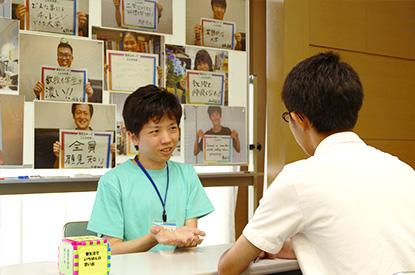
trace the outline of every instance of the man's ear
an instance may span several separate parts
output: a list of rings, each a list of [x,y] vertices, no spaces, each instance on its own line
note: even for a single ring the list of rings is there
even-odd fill
[[[134,145],[138,145],[139,141],[139,137],[138,135],[133,133],[129,131],[127,131],[127,134],[131,141]]]
[[[308,130],[312,128],[312,125],[308,118],[303,114],[301,113],[295,112],[291,112],[290,114],[292,119],[294,120],[295,124],[296,124],[304,131]]]

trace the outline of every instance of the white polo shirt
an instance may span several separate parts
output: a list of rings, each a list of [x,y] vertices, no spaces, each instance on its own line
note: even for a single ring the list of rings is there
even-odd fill
[[[303,274],[311,275],[336,274],[391,274],[402,271],[415,271],[415,170],[397,158],[367,145],[354,132],[341,132],[329,136],[320,143],[312,157],[286,165],[265,194],[254,216],[242,233],[254,246],[271,253],[277,253],[287,238],[292,238],[295,252]]]

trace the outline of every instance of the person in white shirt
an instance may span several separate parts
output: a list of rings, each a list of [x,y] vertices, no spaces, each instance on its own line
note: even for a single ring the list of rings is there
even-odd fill
[[[346,274],[392,274],[415,270],[415,170],[396,157],[369,146],[353,131],[363,100],[363,89],[358,75],[350,65],[340,61],[339,56],[331,51],[310,57],[296,65],[286,78],[282,92],[282,99],[288,111],[281,116],[288,124],[298,144],[311,157],[286,165],[266,193],[254,215],[235,244],[219,260],[219,274],[240,274],[257,257],[298,259],[302,274]]]

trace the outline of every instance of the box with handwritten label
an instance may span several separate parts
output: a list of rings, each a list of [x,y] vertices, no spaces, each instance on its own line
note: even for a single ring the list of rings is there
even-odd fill
[[[111,254],[109,244],[106,239],[93,236],[83,236],[79,237],[69,237],[62,240],[59,249],[59,274],[64,275],[84,275],[88,274],[90,275],[94,274],[99,275],[109,274]]]

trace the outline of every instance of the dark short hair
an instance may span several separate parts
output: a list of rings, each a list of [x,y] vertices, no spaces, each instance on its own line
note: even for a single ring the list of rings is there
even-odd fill
[[[217,106],[209,106],[207,110],[209,117],[215,112],[218,112],[222,117],[222,111],[221,107]]]
[[[226,0],[211,0],[211,5],[213,8],[213,5],[221,6],[225,8],[226,10],[227,4]]]
[[[88,105],[91,117],[92,117],[94,112],[94,108],[92,104],[87,104],[77,103],[73,103],[72,106],[72,113],[73,117],[75,115],[76,107],[76,106],[81,105]]]
[[[209,53],[206,50],[202,49],[197,52],[195,58],[194,67],[195,71],[197,69],[197,65],[201,63],[207,63],[209,67],[209,71],[213,71],[213,63]]]
[[[158,122],[164,115],[168,115],[168,117],[175,120],[179,126],[182,114],[182,108],[177,98],[174,94],[168,92],[164,89],[153,85],[146,85],[148,86],[141,87],[127,97],[123,109],[123,117],[126,129],[128,131],[135,134],[139,134],[145,124],[152,120]]]
[[[73,54],[73,49],[71,45],[69,43],[65,42],[60,42],[58,45],[57,49],[62,48],[68,48],[70,49],[72,54]]]
[[[358,113],[362,105],[363,99],[363,90],[361,82],[357,73],[349,64],[340,61],[338,54],[331,52],[326,52],[315,55],[304,60],[297,64],[287,76],[282,89],[282,99],[288,111],[293,111],[301,113],[305,115],[319,133],[323,133],[338,132],[353,129],[358,119]]]

